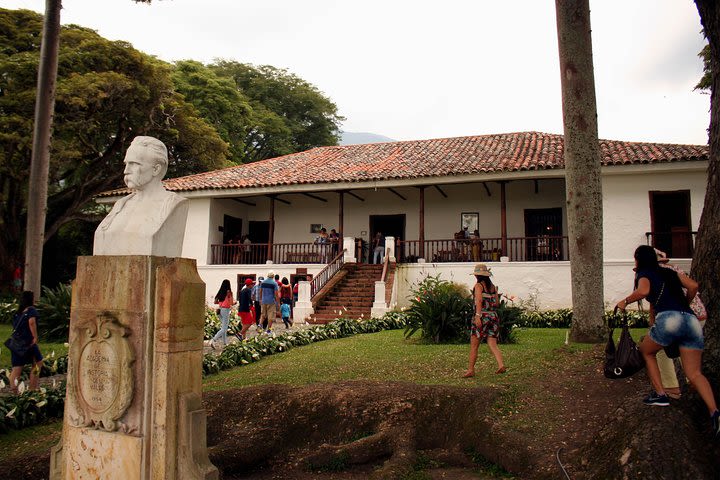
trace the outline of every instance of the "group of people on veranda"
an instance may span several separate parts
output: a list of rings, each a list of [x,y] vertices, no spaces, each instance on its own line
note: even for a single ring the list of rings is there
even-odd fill
[[[629,295],[617,303],[617,308],[624,311],[628,305],[644,299],[650,303],[649,331],[640,344],[640,348],[653,389],[643,401],[646,405],[659,406],[670,406],[670,396],[678,398],[680,393],[673,363],[663,352],[663,347],[678,346],[680,358],[685,376],[706,405],[714,435],[720,438],[720,416],[710,383],[701,371],[702,352],[704,348],[703,325],[705,313],[697,296],[699,284],[677,268],[669,266],[664,253],[646,245],[641,245],[634,251],[635,269],[635,288]],[[475,368],[480,342],[485,338],[497,364],[496,375],[507,371],[502,354],[497,345],[499,326],[499,320],[496,310],[499,303],[498,290],[491,280],[492,274],[485,264],[477,264],[473,273],[478,281],[473,288],[474,314],[470,330],[470,351],[468,368],[463,377],[467,378],[475,376]]]
[[[260,276],[256,282],[249,278],[245,279],[243,286],[239,294],[237,302],[235,301],[229,280],[225,279],[221,284],[220,288],[214,298],[214,302],[218,306],[221,326],[209,344],[215,349],[220,340],[223,346],[227,345],[230,313],[233,306],[237,304],[238,312],[242,327],[241,331],[237,333],[237,338],[241,341],[247,337],[248,331],[254,323],[258,333],[273,334],[273,323],[278,314],[287,330],[293,325],[292,314],[292,307],[297,298],[297,291],[298,285],[292,286],[286,277],[281,278],[270,271],[266,277]],[[305,279],[301,277],[298,281]]]

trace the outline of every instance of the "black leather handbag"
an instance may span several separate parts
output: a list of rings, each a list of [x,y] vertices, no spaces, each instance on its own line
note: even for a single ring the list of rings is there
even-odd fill
[[[30,344],[19,336],[15,330],[11,335],[3,344],[13,353],[18,356],[23,357],[27,354],[31,346]]]
[[[621,323],[621,334],[617,346],[615,344],[613,338],[614,327],[610,329],[608,341],[605,351],[605,356],[604,373],[605,377],[612,379],[619,379],[631,376],[644,368],[645,364],[641,353],[637,345],[630,335],[626,314],[623,311]],[[613,315],[617,314],[618,308],[616,307]]]

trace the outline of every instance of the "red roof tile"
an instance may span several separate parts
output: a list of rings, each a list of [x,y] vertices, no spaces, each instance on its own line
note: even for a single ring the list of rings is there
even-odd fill
[[[341,182],[363,182],[376,180],[407,179],[423,177],[459,176],[485,173],[556,169],[563,169],[563,135],[535,132],[515,133],[355,145],[319,147],[306,151],[224,169],[167,180],[166,187],[173,191],[182,191],[268,187],[298,184],[317,184]],[[602,165],[630,165],[707,159],[708,150],[707,146],[647,143],[600,140]],[[122,193],[115,191],[105,195]]]

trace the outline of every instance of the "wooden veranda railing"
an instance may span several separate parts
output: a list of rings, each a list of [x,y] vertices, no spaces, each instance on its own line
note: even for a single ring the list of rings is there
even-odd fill
[[[327,266],[321,270],[318,274],[313,277],[310,283],[311,293],[311,298],[317,294],[337,272],[341,270],[344,263],[344,255],[347,250],[343,250],[329,262]]]
[[[502,238],[454,239],[425,240],[423,251],[426,262],[440,263],[453,262],[478,262],[499,261],[502,256],[508,256],[511,261],[553,261],[568,260],[568,236],[540,236],[538,237],[507,237],[507,252],[503,252],[502,245]],[[420,258],[421,246],[419,240],[397,241],[395,256],[399,263],[414,263]]]
[[[268,249],[269,243],[254,243],[252,244],[221,244],[211,245],[211,264],[217,265],[224,264],[263,264],[272,259],[274,263],[326,263],[338,254],[338,243],[325,244],[303,243],[276,243],[272,245],[272,251],[270,256]]]

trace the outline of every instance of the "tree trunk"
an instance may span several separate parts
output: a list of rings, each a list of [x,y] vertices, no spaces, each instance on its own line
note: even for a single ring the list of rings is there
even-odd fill
[[[42,258],[47,201],[50,143],[54,107],[59,45],[61,0],[46,0],[46,4],[38,79],[32,154],[28,193],[28,211],[25,256],[25,289],[34,291],[36,298],[40,296]]]
[[[711,115],[709,131],[709,155],[708,180],[702,216],[700,220],[692,266],[692,276],[699,282],[702,299],[707,309],[708,317],[705,327],[705,346],[703,370],[717,389],[720,382],[720,274],[720,199],[720,17],[720,6],[713,0],[695,0],[697,6],[705,34],[709,42],[711,57],[712,83],[711,96]]]
[[[572,290],[573,317],[571,339],[577,342],[602,342],[604,337],[602,217],[601,169],[592,55],[589,0],[556,0],[556,10],[563,105],[564,139],[564,156],[566,176],[566,197]]]

